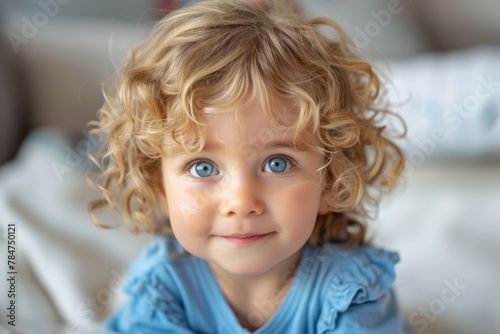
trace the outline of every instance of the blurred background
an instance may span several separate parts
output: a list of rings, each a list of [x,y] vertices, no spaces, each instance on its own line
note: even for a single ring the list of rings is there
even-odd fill
[[[304,0],[299,2],[306,16],[326,16],[336,19],[350,36],[359,52],[374,63],[387,87],[387,101],[407,122],[409,136],[399,142],[406,152],[408,165],[399,187],[383,200],[378,218],[371,226],[374,243],[400,251],[402,260],[398,267],[397,290],[405,317],[418,333],[500,333],[500,2],[496,0],[376,0],[370,1]],[[97,333],[100,324],[124,299],[114,286],[127,264],[152,237],[134,237],[122,228],[112,232],[100,230],[92,225],[86,211],[88,201],[96,196],[85,184],[86,154],[97,143],[87,135],[86,126],[103,102],[102,85],[111,82],[131,47],[139,46],[148,35],[155,22],[177,4],[173,0],[86,0],[0,0],[0,232],[4,243],[6,223],[17,223],[21,272],[18,277],[18,333],[25,333],[86,332]],[[17,332],[0,317],[0,331]],[[2,295],[0,305],[3,311],[6,300]]]

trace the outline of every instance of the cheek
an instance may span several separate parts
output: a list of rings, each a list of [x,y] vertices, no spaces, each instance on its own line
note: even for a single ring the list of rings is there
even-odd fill
[[[276,206],[279,207],[281,212],[286,212],[286,215],[289,221],[293,221],[307,229],[308,229],[315,224],[320,202],[320,191],[319,191],[316,183],[306,182],[292,185],[280,190],[280,194],[275,196],[276,200]]]
[[[183,234],[197,233],[205,229],[209,228],[208,224],[203,223],[210,219],[211,215],[209,212],[211,205],[208,196],[205,196],[198,191],[194,191],[188,187],[174,183],[170,184],[166,181],[165,190],[169,212],[169,218],[174,234]]]

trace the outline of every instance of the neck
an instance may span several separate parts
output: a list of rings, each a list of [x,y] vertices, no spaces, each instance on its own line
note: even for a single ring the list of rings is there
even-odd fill
[[[226,299],[242,326],[250,330],[254,330],[260,327],[271,318],[280,305],[285,296],[288,291],[301,255],[301,249],[287,259],[265,272],[251,275],[241,275],[230,273],[215,263],[210,262],[209,265]],[[251,316],[254,311],[259,311],[261,323]],[[264,308],[266,314],[262,313]]]

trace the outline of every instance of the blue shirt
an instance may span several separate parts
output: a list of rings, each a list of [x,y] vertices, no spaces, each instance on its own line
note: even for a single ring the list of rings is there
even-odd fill
[[[398,254],[370,247],[348,248],[336,245],[328,245],[315,249],[308,244],[304,248],[292,283],[279,308],[269,321],[253,333],[379,333],[383,334],[400,333],[402,326],[398,307],[391,286],[395,278],[394,266],[399,260]],[[230,334],[249,333],[239,322],[225,299],[206,261],[186,254],[180,244],[172,237],[161,237],[145,250],[141,256],[130,268],[124,290],[130,297],[127,303],[106,323],[103,333],[226,333]],[[274,302],[271,296],[269,300],[258,305],[265,313],[266,303]],[[259,317],[258,311],[254,316]]]

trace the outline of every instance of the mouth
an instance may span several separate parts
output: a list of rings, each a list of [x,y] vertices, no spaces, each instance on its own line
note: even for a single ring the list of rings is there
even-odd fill
[[[222,236],[222,238],[231,243],[235,245],[243,246],[252,244],[256,242],[265,238],[273,233],[274,232],[272,232],[263,234],[256,233],[234,234],[229,235],[225,236]]]

